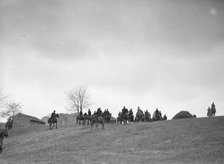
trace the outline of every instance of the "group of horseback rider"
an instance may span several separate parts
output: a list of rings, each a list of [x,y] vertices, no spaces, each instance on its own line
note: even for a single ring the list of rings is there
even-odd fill
[[[162,114],[161,112],[157,107],[151,118],[151,114],[150,114],[147,109],[144,113],[138,106],[135,118],[134,117],[132,109],[129,110],[124,106],[121,112],[120,111],[117,118],[117,122],[122,123],[133,122],[137,122],[141,121],[141,122],[145,121],[150,122],[148,121],[167,120],[167,116],[165,114],[162,118]],[[83,115],[82,109],[77,116],[76,121],[77,119],[77,123],[81,124],[81,120],[84,125],[87,121],[88,126],[90,124],[91,126],[91,121],[94,122],[99,122],[99,120],[103,120],[107,122],[109,122],[111,117],[111,114],[107,108],[103,113],[101,109],[102,108],[98,108],[92,115],[90,108],[86,114],[86,111]],[[207,115],[211,117],[212,116],[214,116],[216,112],[216,108],[214,102],[213,102],[211,106],[208,109]],[[57,117],[59,117],[54,110],[49,120],[48,121],[52,122],[52,126],[54,124],[57,123]],[[7,128],[11,128],[9,124]],[[8,122],[10,123],[10,119]],[[57,128],[57,124],[56,124],[56,128]]]
[[[111,117],[111,113],[110,113],[107,108],[103,113],[101,109],[102,108],[99,108],[95,111],[94,111],[93,115],[90,109],[89,109],[87,113],[85,111],[84,115],[82,111],[80,111],[77,117],[77,123],[81,124],[80,123],[80,121],[83,121],[83,124],[87,123],[86,122],[86,120],[88,125],[93,118],[95,119],[99,119],[103,118],[105,121],[109,121]]]
[[[102,112],[101,108],[98,108],[96,112],[95,110],[93,114],[92,114],[89,108],[88,113],[89,114],[85,113],[83,115],[83,113],[81,110],[77,116],[76,120],[78,124],[81,124],[81,121],[84,126],[87,122],[87,125],[91,125],[91,130],[94,124],[95,124],[98,129],[98,124],[99,122],[102,126],[103,129],[104,127],[104,122],[108,120],[110,119],[111,115],[111,114],[108,110],[108,109],[103,112]],[[109,119],[108,118],[109,116]]]
[[[167,116],[165,114],[162,118],[162,114],[161,111],[157,110],[159,109],[157,107],[154,113],[153,114],[152,118],[151,119],[151,115],[149,111],[147,109],[144,113],[143,110],[139,108],[141,107],[138,107],[137,110],[135,118],[132,110],[132,109],[129,110],[124,106],[122,110],[119,113],[117,118],[117,122],[121,123],[122,124],[126,124],[128,122],[147,122],[161,120],[167,120]]]

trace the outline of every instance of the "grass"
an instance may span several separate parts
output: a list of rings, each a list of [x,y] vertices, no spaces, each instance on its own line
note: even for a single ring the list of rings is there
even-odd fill
[[[24,129],[16,129],[11,131],[8,138],[4,140],[4,149],[2,154],[0,154],[0,163],[13,164],[20,164],[44,163],[48,164],[53,163],[81,163],[92,163],[97,164],[102,163],[153,163],[157,164],[170,163],[220,163],[224,163],[224,117],[216,117],[212,118],[197,118],[178,120],[171,120],[159,122],[130,124],[126,125],[106,125],[105,130],[99,129],[93,129],[91,132],[89,126],[83,126],[73,125],[61,127],[55,130],[48,130],[48,127],[43,126],[39,127],[31,127]]]

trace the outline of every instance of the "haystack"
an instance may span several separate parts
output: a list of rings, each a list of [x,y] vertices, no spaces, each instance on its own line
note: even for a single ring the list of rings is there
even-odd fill
[[[182,119],[189,118],[193,118],[193,116],[190,112],[186,111],[181,111],[175,115],[172,119]]]

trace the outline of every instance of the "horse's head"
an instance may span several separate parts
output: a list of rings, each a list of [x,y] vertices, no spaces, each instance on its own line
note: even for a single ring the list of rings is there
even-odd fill
[[[59,118],[59,114],[56,114],[56,117]]]

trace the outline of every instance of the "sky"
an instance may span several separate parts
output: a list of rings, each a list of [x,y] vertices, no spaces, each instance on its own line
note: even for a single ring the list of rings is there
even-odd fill
[[[208,106],[215,102],[218,115],[224,115],[224,75],[223,71],[224,59],[224,0],[216,0],[133,0],[64,0],[0,0],[0,87],[3,92],[8,94],[12,100],[23,105],[22,112],[40,118],[49,114],[54,110],[60,113],[66,113],[69,106],[69,101],[65,93],[70,90],[79,87],[86,87],[90,96],[91,105],[90,110],[95,110],[99,107],[104,110],[108,108],[116,118],[118,113],[125,105],[128,109],[132,108],[135,114],[138,107],[151,113],[157,108],[170,119],[181,110],[186,110],[200,117],[206,117]]]

